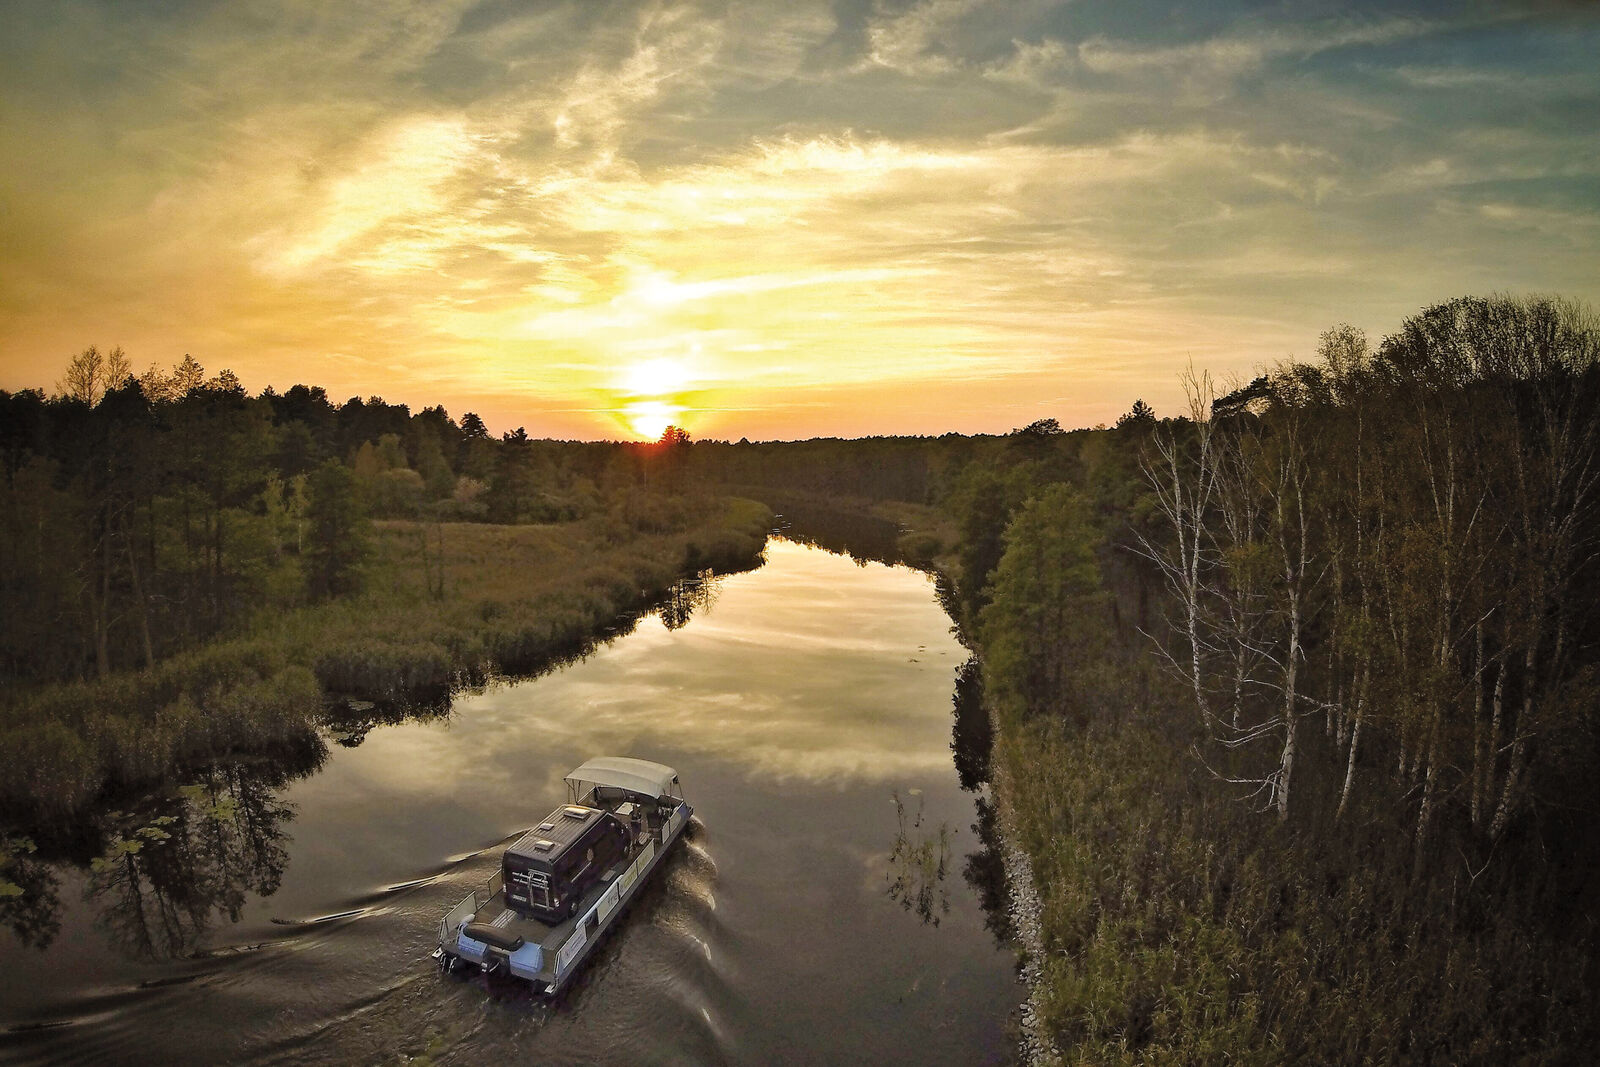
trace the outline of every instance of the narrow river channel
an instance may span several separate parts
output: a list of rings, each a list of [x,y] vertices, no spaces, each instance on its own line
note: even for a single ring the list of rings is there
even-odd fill
[[[121,863],[48,865],[56,907],[0,933],[0,1060],[27,1062],[399,1062],[425,1055],[437,1063],[997,1063],[1014,1058],[1015,958],[979,873],[995,866],[976,830],[975,793],[962,790],[952,752],[952,688],[964,656],[927,575],[774,539],[759,570],[718,579],[573,663],[540,677],[456,695],[448,714],[346,732],[315,772],[291,778],[272,768],[234,768],[184,797],[185,819],[158,824]],[[516,984],[441,973],[430,958],[441,914],[497,868],[502,845],[564,798],[563,773],[595,754],[635,755],[675,766],[697,814],[692,833],[562,998],[547,1005]]]

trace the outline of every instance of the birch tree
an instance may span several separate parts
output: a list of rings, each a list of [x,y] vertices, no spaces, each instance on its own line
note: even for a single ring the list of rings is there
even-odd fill
[[[1179,625],[1186,641],[1187,666],[1182,665],[1170,649],[1158,644],[1171,664],[1187,675],[1202,720],[1208,724],[1213,720],[1205,675],[1204,602],[1216,560],[1208,550],[1212,540],[1207,531],[1217,487],[1218,467],[1215,426],[1210,417],[1215,391],[1210,375],[1190,368],[1183,377],[1189,419],[1174,426],[1159,427],[1150,437],[1150,451],[1141,456],[1141,470],[1153,491],[1160,511],[1172,533],[1174,544],[1160,547],[1141,534],[1137,537],[1143,554],[1157,566],[1178,604]]]

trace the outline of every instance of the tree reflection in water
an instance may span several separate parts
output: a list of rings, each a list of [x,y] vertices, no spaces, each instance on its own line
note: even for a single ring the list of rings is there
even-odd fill
[[[995,805],[983,792],[991,780],[992,724],[984,699],[984,687],[980,662],[973,656],[957,670],[953,700],[954,707],[951,749],[962,789],[980,794],[975,800],[977,820],[972,827],[982,847],[966,857],[962,876],[978,895],[985,914],[985,925],[1000,946],[1008,945],[1015,936],[1010,913],[1011,897]]]
[[[35,843],[29,837],[4,835],[0,839],[0,920],[24,946],[42,950],[52,942],[59,932],[59,880],[51,865],[37,857]]]
[[[887,895],[899,902],[905,910],[914,911],[925,924],[937,926],[949,909],[948,894],[944,884],[948,864],[950,831],[947,823],[941,823],[936,830],[922,831],[922,794],[920,790],[909,790],[917,801],[917,810],[908,823],[906,807],[898,791],[892,793],[899,827],[890,857]]]
[[[976,657],[971,657],[957,669],[953,696],[954,716],[951,747],[961,789],[974,792],[990,781],[990,762],[993,739],[992,726],[984,701],[984,688],[980,664]]]
[[[687,624],[695,611],[710,612],[720,592],[720,582],[716,574],[710,569],[703,569],[693,576],[680,579],[672,584],[660,606],[659,613],[662,622],[668,630],[676,630]]]
[[[237,923],[249,895],[268,897],[278,890],[288,858],[288,824],[294,817],[293,807],[279,799],[279,791],[290,781],[318,769],[326,758],[326,749],[320,746],[296,763],[237,763],[215,766],[175,792],[149,799],[136,813],[111,812],[105,816],[106,848],[92,862],[84,897],[97,909],[96,922],[123,952],[139,958],[168,958],[191,955],[219,916]]]
[[[1016,933],[1012,922],[1010,886],[1004,859],[995,806],[986,798],[981,796],[976,799],[977,820],[972,827],[983,847],[968,855],[963,868],[963,877],[977,894],[984,912],[984,924],[1000,947],[1011,944]]]
[[[804,496],[790,496],[768,492],[762,497],[777,513],[780,535],[786,539],[850,558],[857,566],[864,567],[871,562],[880,562],[891,566],[909,563],[899,549],[900,526],[892,521],[854,511],[826,507]]]
[[[124,811],[100,811],[66,837],[94,840],[99,853],[89,863],[83,898],[95,910],[95,923],[120,950],[136,958],[170,958],[191,955],[220,916],[237,923],[251,894],[263,898],[278,891],[287,862],[293,807],[279,799],[279,791],[291,781],[314,772],[327,760],[327,748],[318,741],[272,761],[223,763],[201,772],[186,785],[146,796]],[[9,836],[0,839],[0,920],[23,945],[43,951],[60,932],[59,863],[40,857],[29,838]]]
[[[348,700],[325,709],[324,720],[328,737],[342,747],[353,748],[362,744],[369,732],[378,726],[399,724],[409,721],[427,721],[449,718],[453,702],[453,691],[449,684],[430,688],[411,690],[405,700],[381,703],[355,699]],[[482,677],[468,677],[463,680],[469,684],[482,684]]]

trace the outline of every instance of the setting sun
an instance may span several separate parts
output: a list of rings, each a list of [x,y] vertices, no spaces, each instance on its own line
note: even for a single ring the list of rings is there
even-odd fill
[[[657,397],[680,392],[686,387],[689,381],[689,371],[680,361],[668,357],[642,361],[626,368],[622,376],[622,387],[626,393],[639,396]]]
[[[685,392],[693,379],[692,373],[682,360],[666,357],[639,360],[623,368],[616,381],[616,409],[622,422],[630,432],[642,439],[656,440],[669,425],[682,425],[688,406],[684,401]]]
[[[642,439],[657,440],[668,426],[680,423],[683,410],[681,406],[657,400],[631,402],[620,411],[628,428]]]

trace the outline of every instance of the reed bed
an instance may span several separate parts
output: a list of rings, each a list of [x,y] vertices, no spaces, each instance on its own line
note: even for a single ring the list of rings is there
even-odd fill
[[[144,785],[208,761],[301,743],[315,733],[330,703],[357,700],[391,705],[435,703],[456,683],[497,671],[525,673],[577,649],[616,621],[660,599],[677,579],[705,568],[738,570],[758,563],[771,517],[765,506],[746,500],[705,501],[672,532],[600,529],[595,523],[524,525],[378,523],[367,584],[360,594],[295,609],[260,613],[243,632],[161,661],[149,670],[7,693],[0,700],[0,756],[9,772],[0,781],[0,808],[26,821],[70,819],[108,790]]]

